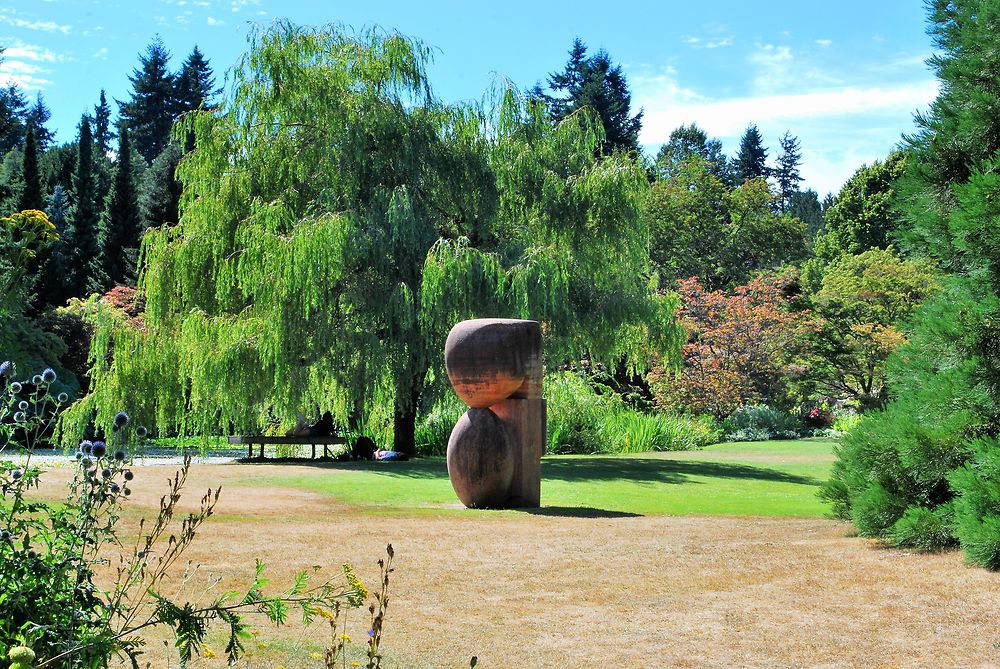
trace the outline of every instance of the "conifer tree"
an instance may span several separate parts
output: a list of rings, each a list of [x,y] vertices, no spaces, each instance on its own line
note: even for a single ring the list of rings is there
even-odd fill
[[[85,115],[81,121],[78,145],[78,156],[74,179],[75,201],[67,223],[60,275],[65,287],[63,298],[86,295],[90,290],[99,290],[100,286],[93,283],[90,278],[90,270],[98,252],[97,237],[99,216],[94,169],[94,153],[93,140],[89,118]]]
[[[656,157],[656,163],[660,178],[669,179],[677,173],[681,163],[695,156],[702,158],[709,166],[712,173],[723,182],[729,184],[731,180],[728,161],[722,150],[722,142],[717,139],[709,139],[707,133],[693,122],[689,125],[682,125],[671,132],[667,142],[661,148]]]
[[[214,87],[213,71],[208,61],[196,45],[183,64],[181,69],[176,78],[176,89],[175,94],[178,114],[198,109],[204,105],[209,106],[211,97],[217,92]]]
[[[17,207],[18,211],[33,210],[42,210],[44,203],[39,169],[38,148],[34,125],[30,120],[27,129],[23,152],[22,171],[22,188],[18,200]]]
[[[181,149],[176,142],[170,142],[156,158],[143,177],[139,198],[139,204],[143,229],[156,226],[176,224],[178,220],[178,210],[182,187],[176,176],[176,171],[182,155]]]
[[[50,220],[56,227],[57,234],[61,237],[67,225],[67,219],[69,212],[69,202],[65,190],[61,184],[56,184],[48,200],[45,210]]]
[[[175,78],[168,68],[170,54],[158,36],[147,48],[146,53],[140,56],[140,65],[129,78],[134,90],[128,102],[121,103],[121,118],[132,134],[134,148],[149,164],[162,150],[168,141],[170,132],[177,110]]]
[[[14,83],[10,83],[6,87],[0,88],[0,155],[5,154],[23,142],[27,109],[27,102],[22,92]],[[4,48],[0,46],[0,64],[3,60]]]
[[[99,103],[95,105],[94,114],[94,126],[93,130],[95,146],[100,155],[106,155],[111,147],[111,142],[114,138],[114,134],[111,126],[111,110],[106,98],[105,91],[102,87],[100,94]]]
[[[781,152],[778,156],[773,174],[778,186],[778,198],[779,207],[782,212],[787,211],[791,205],[793,196],[799,189],[799,185],[803,180],[799,171],[802,160],[800,143],[797,138],[786,131],[780,140],[780,146]]]
[[[37,148],[39,154],[43,153],[49,148],[54,137],[54,133],[47,128],[46,123],[51,119],[51,113],[44,101],[41,93],[37,93],[36,101],[26,113],[26,122],[33,126]]]
[[[602,49],[592,56],[587,57],[587,46],[577,37],[573,43],[566,66],[562,72],[552,73],[548,79],[548,87],[554,94],[545,94],[537,84],[530,95],[546,104],[553,119],[559,121],[584,108],[589,108],[598,115],[603,125],[605,136],[602,146],[602,153],[606,155],[617,149],[632,151],[638,150],[638,137],[642,122],[643,110],[631,116],[631,94],[620,65],[614,65],[607,52]]]
[[[134,285],[136,260],[140,236],[140,219],[127,126],[123,125],[119,131],[119,144],[112,187],[106,199],[99,226],[98,245],[99,250],[91,271],[92,283],[103,291],[115,285]]]
[[[736,184],[740,185],[751,179],[766,178],[770,175],[766,165],[767,155],[767,150],[764,148],[762,138],[755,124],[750,124],[741,138],[738,153],[734,159],[732,169]]]

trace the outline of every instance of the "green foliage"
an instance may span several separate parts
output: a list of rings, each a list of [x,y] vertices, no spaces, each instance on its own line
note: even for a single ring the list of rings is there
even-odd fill
[[[676,280],[698,276],[712,289],[734,286],[747,281],[756,273],[781,267],[804,258],[807,252],[805,230],[801,221],[789,215],[775,213],[776,196],[764,179],[753,179],[736,188],[731,188],[715,174],[711,163],[698,156],[693,156],[676,166],[671,176],[654,184],[643,213],[651,232],[650,256],[663,288],[672,287]]]
[[[814,190],[810,189],[804,191],[798,191],[792,194],[789,200],[787,211],[789,215],[801,221],[805,228],[807,240],[812,243],[825,224],[824,211],[817,194]]]
[[[107,196],[99,225],[98,242],[98,253],[91,266],[91,274],[104,290],[116,285],[135,283],[135,266],[140,240],[141,225],[136,185],[134,178],[128,129],[123,125],[119,132],[119,142],[112,189]]]
[[[104,155],[111,149],[111,143],[114,138],[114,131],[111,122],[111,110],[106,98],[105,91],[102,87],[100,94],[99,102],[94,109],[94,125],[93,130],[95,146],[99,154]]]
[[[939,550],[942,546],[948,546],[954,543],[955,530],[952,511],[950,505],[941,505],[933,510],[923,507],[910,507],[893,525],[889,534],[890,542],[899,547],[913,548],[918,550],[927,551]]]
[[[456,424],[467,408],[456,396],[452,395],[437,402],[432,409],[418,420],[415,433],[416,451],[418,455],[425,457],[445,455],[450,435]]]
[[[732,167],[735,183],[741,185],[751,180],[758,179],[766,179],[770,174],[770,170],[766,167],[767,151],[763,145],[763,141],[756,124],[750,124],[746,129],[740,140],[740,145],[736,156],[734,157]]]
[[[805,425],[793,414],[764,405],[744,405],[725,418],[721,424],[722,433],[726,441],[742,442],[763,441],[778,439],[796,439],[805,435],[808,431]]]
[[[822,232],[817,235],[814,245],[815,256],[825,262],[829,262],[841,254],[859,254],[873,248],[884,249],[890,246],[896,233],[901,227],[901,217],[894,207],[893,202],[896,192],[896,183],[906,169],[907,157],[904,152],[894,152],[888,156],[884,162],[876,161],[870,166],[862,166],[844,185],[832,204],[824,213],[826,224]]]
[[[181,183],[176,179],[175,172],[182,156],[181,147],[175,142],[170,142],[153,161],[149,169],[145,171],[139,190],[139,203],[142,229],[164,225],[174,225],[179,221],[178,209],[181,193]]]
[[[685,162],[696,156],[704,160],[710,173],[720,181],[730,186],[732,178],[729,169],[728,158],[723,154],[721,141],[717,139],[710,139],[705,131],[694,123],[687,125],[682,125],[672,131],[666,143],[661,146],[655,158],[657,174],[660,179],[671,179],[681,171]]]
[[[546,104],[551,118],[558,124],[585,108],[598,116],[604,132],[600,149],[602,154],[608,155],[616,150],[637,151],[643,112],[630,116],[631,94],[620,65],[613,65],[609,55],[602,49],[592,56],[587,56],[587,48],[580,38],[575,38],[569,54],[569,58],[563,71],[550,74],[547,87],[555,94],[547,96],[537,84],[531,95]]]
[[[801,146],[798,139],[786,131],[780,140],[781,153],[777,157],[776,166],[772,171],[772,175],[777,183],[778,207],[783,212],[788,211],[791,206],[793,196],[799,192],[799,185],[803,179],[799,171],[801,163]]]
[[[17,211],[31,210],[40,210],[44,207],[39,168],[39,150],[34,124],[29,124],[26,133],[21,174],[22,186],[18,199]]]
[[[96,392],[75,408],[73,420],[82,427],[96,410],[99,419],[122,402],[163,429],[210,432],[260,429],[271,415],[288,422],[305,407],[331,412],[339,423],[356,430],[391,405],[395,449],[412,453],[417,410],[447,388],[440,352],[447,332],[456,320],[477,315],[532,317],[545,322],[546,354],[557,359],[586,347],[602,358],[630,354],[637,365],[652,348],[676,348],[672,299],[652,297],[646,279],[648,237],[638,212],[648,182],[637,160],[621,154],[597,160],[601,131],[586,113],[553,127],[541,108],[504,89],[489,109],[443,106],[432,98],[426,76],[429,48],[415,40],[376,30],[351,35],[335,25],[312,29],[279,23],[253,32],[249,51],[230,76],[234,86],[218,110],[189,114],[176,136],[196,135],[196,147],[177,169],[184,186],[179,226],[151,230],[143,240],[141,286],[146,297],[145,330],[130,327],[112,315],[100,318],[94,349]],[[112,350],[129,350],[129,356],[108,356]]]
[[[885,363],[892,351],[905,341],[904,324],[920,304],[938,289],[937,278],[928,262],[902,260],[890,249],[873,248],[857,255],[840,255],[826,266],[820,287],[807,297],[818,319],[816,328],[810,337],[809,351],[804,361],[808,367],[810,394],[827,394],[854,400],[862,410],[883,406],[887,398]]]
[[[175,76],[169,70],[170,53],[158,37],[148,45],[144,54],[140,55],[140,64],[129,77],[133,90],[131,98],[121,106],[121,120],[132,132],[136,151],[149,163],[161,152],[168,141],[176,109]]]
[[[708,417],[695,418],[639,412],[629,407],[617,396],[611,393],[599,394],[585,378],[571,372],[560,372],[547,375],[545,383],[547,403],[548,437],[548,453],[628,453],[698,449],[718,441],[719,434],[713,420]]]
[[[55,278],[62,284],[63,290],[57,304],[72,296],[82,296],[99,289],[100,285],[94,285],[90,269],[98,251],[98,227],[100,210],[98,203],[98,186],[96,181],[93,140],[89,118],[84,117],[81,122],[74,179],[75,200],[63,238],[62,252],[58,257],[60,261],[55,268]]]

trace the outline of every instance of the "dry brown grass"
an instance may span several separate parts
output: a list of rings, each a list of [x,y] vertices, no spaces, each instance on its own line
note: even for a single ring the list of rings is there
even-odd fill
[[[474,654],[486,668],[615,667],[986,667],[1000,663],[997,575],[963,565],[960,553],[921,555],[886,549],[852,537],[849,526],[835,521],[730,517],[614,517],[602,518],[480,513],[383,517],[367,515],[302,490],[242,488],[248,465],[194,466],[187,501],[191,504],[208,485],[225,487],[217,513],[188,555],[202,570],[223,576],[223,587],[246,582],[256,556],[266,561],[276,584],[286,582],[298,568],[319,564],[332,575],[345,560],[355,563],[365,580],[375,580],[375,562],[389,541],[396,547],[397,562],[384,645],[400,666],[465,667]],[[294,626],[286,630],[263,629],[272,648],[257,651],[248,667],[319,667],[308,655],[324,641],[327,631],[318,626],[305,632]],[[153,513],[167,470],[161,466],[138,469],[133,505]],[[189,593],[200,589],[200,575],[186,585]],[[200,666],[223,666],[218,659]],[[364,630],[359,614],[354,628]]]

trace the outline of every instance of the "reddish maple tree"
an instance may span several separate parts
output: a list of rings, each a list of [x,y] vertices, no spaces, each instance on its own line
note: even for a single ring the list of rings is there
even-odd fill
[[[683,348],[683,366],[678,376],[661,375],[658,384],[658,401],[672,408],[695,413],[709,413],[723,419],[741,405],[772,402],[784,394],[784,379],[791,373],[789,368],[811,325],[809,312],[792,310],[786,291],[791,279],[785,276],[760,276],[728,293],[706,290],[697,277],[678,281],[678,293],[681,300],[678,316],[688,334],[688,342]]]

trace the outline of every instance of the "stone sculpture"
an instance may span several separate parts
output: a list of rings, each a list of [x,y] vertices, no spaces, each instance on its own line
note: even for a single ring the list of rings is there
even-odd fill
[[[470,408],[460,419],[451,433],[447,449],[447,462],[450,480],[461,502],[470,508],[511,508],[538,507],[540,503],[541,460],[546,436],[546,408],[542,393],[542,341],[540,324],[536,321],[508,319],[475,319],[460,322],[452,328],[445,345],[445,362],[449,379],[457,394]]]

